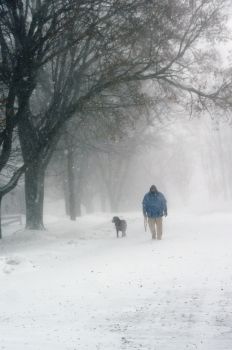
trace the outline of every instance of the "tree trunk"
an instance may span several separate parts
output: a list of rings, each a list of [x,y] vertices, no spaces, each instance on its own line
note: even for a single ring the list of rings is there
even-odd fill
[[[81,205],[80,196],[79,194],[76,198],[76,215],[79,217],[81,217]]]
[[[2,197],[0,197],[0,239],[2,239],[2,224],[1,215],[1,211]]]
[[[100,194],[101,207],[101,211],[104,212],[106,212],[106,199],[105,194]]]
[[[34,230],[44,230],[43,217],[43,213],[44,191],[44,183],[45,171],[39,161],[34,162],[27,170],[25,174],[25,189],[26,211],[27,215],[26,216],[26,228]]]
[[[69,204],[69,199],[68,186],[68,182],[66,174],[66,170],[65,172],[65,175],[63,181],[63,192],[64,196],[65,208],[65,212],[68,217],[70,215]]]
[[[94,211],[93,203],[92,198],[86,198],[85,203],[86,210],[87,214],[92,214]]]
[[[75,191],[75,181],[74,166],[75,168],[74,161],[74,153],[72,148],[71,146],[68,150],[67,161],[67,168],[68,172],[67,176],[68,180],[68,185],[69,201],[69,205],[70,219],[74,221],[76,220],[77,214],[76,206]]]
[[[30,120],[30,108],[27,107],[23,116],[19,123],[18,128],[21,148],[24,161],[30,164],[25,173],[25,190],[26,212],[26,228],[36,230],[44,230],[43,217],[44,187],[45,171],[46,169],[54,149],[59,139],[59,133],[48,143],[44,143],[44,147],[42,147],[43,136],[38,133]],[[35,161],[31,163],[32,155]]]
[[[119,202],[112,193],[111,195],[110,193],[109,197],[109,201],[111,212],[115,213],[118,212]]]

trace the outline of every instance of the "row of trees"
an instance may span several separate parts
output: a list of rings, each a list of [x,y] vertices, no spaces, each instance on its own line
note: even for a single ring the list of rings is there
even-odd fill
[[[230,81],[221,78],[213,56],[207,54],[209,41],[224,38],[227,0],[185,0],[181,1],[137,0],[133,1],[103,0],[24,0],[0,0],[0,78],[1,104],[0,137],[0,171],[1,176],[0,199],[15,187],[22,174],[25,174],[26,226],[30,229],[43,229],[43,208],[45,171],[57,147],[67,148],[70,171],[69,175],[72,182],[73,143],[76,134],[80,140],[88,128],[103,144],[111,137],[121,137],[129,132],[130,128],[139,120],[145,109],[156,108],[162,102],[183,103],[188,93],[191,108],[196,105],[208,109],[208,101],[224,108],[230,107]],[[202,62],[212,70],[202,72]],[[206,81],[209,75],[214,77],[214,83]],[[72,196],[72,185],[68,193]],[[19,154],[15,162],[15,153]]]
[[[226,206],[232,198],[232,182],[230,177],[232,164],[230,157],[231,139],[232,130],[225,121],[221,120],[218,126],[206,115],[200,120],[196,118],[189,120],[188,114],[179,112],[178,117],[172,112],[165,119],[157,120],[147,127],[147,120],[140,121],[139,126],[122,139],[97,140],[93,136],[89,137],[85,134],[83,139],[79,138],[73,146],[72,159],[72,164],[70,168],[70,156],[62,147],[58,149],[50,164],[47,174],[46,187],[48,191],[48,200],[62,204],[65,199],[67,213],[73,219],[85,212],[104,211],[109,210],[113,211],[136,210],[140,208],[143,193],[148,190],[149,184],[154,183],[167,194],[171,207],[191,208],[201,210],[219,209],[221,205]]]

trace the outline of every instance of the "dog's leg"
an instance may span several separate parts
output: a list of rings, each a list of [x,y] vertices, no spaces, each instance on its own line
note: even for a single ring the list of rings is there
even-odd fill
[[[117,238],[119,238],[119,232],[120,231],[116,230],[117,234]]]

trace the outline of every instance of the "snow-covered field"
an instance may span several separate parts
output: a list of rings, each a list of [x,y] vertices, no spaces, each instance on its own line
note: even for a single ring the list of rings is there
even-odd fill
[[[49,221],[47,225],[48,231],[40,232],[18,231],[12,235],[6,234],[0,245],[0,349],[15,350],[120,350],[140,349],[147,350],[178,350],[189,349],[212,350],[232,350],[232,216],[228,213],[213,213],[206,215],[171,214],[165,221],[165,232],[163,241],[152,241],[149,233],[144,232],[143,221],[140,213],[129,213],[124,215],[128,222],[128,236],[124,239],[116,239],[110,215],[86,216],[74,223],[62,218]]]

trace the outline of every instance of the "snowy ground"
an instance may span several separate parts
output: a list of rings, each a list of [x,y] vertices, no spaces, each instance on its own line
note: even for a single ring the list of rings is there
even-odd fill
[[[172,214],[165,220],[165,233],[163,241],[151,241],[149,233],[144,232],[141,214],[123,214],[128,222],[128,236],[124,239],[116,239],[110,216],[87,216],[72,224],[67,219],[50,220],[47,232],[39,232],[19,231],[12,235],[6,234],[0,245],[0,349],[15,350],[129,350],[135,349],[152,350],[176,350],[189,349],[212,350],[232,350],[232,344],[232,216],[227,213],[216,213],[208,215],[178,215]]]

